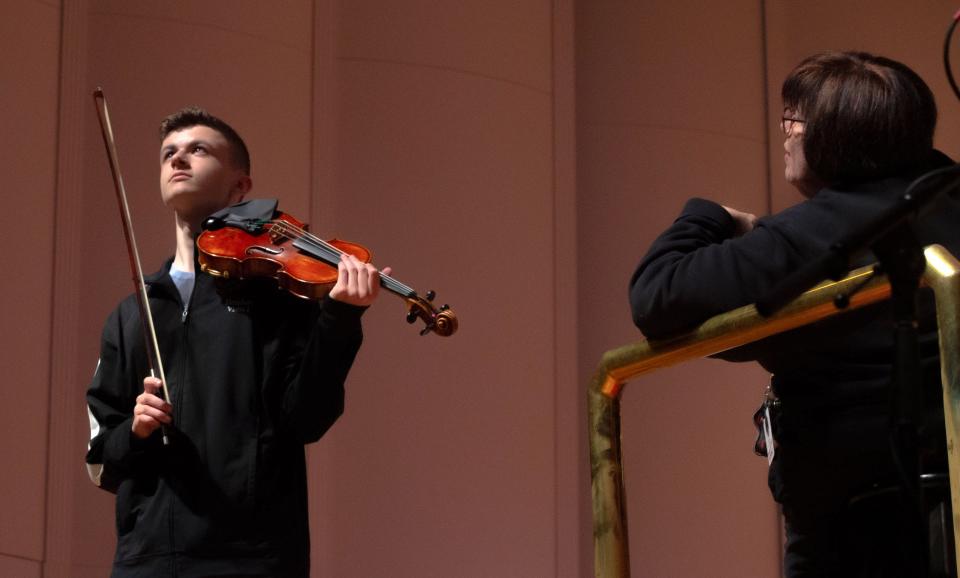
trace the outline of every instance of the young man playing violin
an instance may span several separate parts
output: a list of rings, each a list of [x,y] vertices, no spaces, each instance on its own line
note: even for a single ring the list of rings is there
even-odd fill
[[[112,576],[195,577],[227,576],[302,577],[309,576],[309,546],[304,445],[319,439],[344,410],[344,381],[362,341],[360,314],[379,296],[379,271],[347,254],[341,261],[335,287],[318,303],[279,290],[273,281],[226,281],[200,272],[194,242],[207,215],[241,201],[251,189],[249,153],[243,141],[229,125],[200,109],[183,109],[161,122],[160,186],[163,203],[175,212],[175,255],[145,282],[171,402],[163,400],[160,380],[151,376],[135,295],[127,298],[111,313],[103,329],[100,360],[87,396],[92,434],[86,461],[93,483],[116,494],[117,546]]]

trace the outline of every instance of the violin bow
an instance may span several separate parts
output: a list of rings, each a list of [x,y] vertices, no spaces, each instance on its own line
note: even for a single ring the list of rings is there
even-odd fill
[[[152,315],[150,308],[140,259],[126,195],[120,170],[118,157],[105,97],[99,86],[93,94],[97,110],[99,122],[109,161],[125,238],[131,271],[137,298],[151,377],[157,377],[161,380],[163,395],[166,402],[171,403]],[[165,425],[162,430],[164,445],[170,445]]]

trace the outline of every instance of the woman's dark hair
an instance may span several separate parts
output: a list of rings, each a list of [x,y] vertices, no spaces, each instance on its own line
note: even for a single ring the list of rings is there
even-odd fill
[[[829,52],[809,57],[799,64],[784,81],[782,92],[784,107],[804,120],[803,148],[808,168],[819,180],[829,185],[861,181],[911,173],[922,169],[932,149],[937,110],[933,95],[926,83],[912,70],[900,62],[862,52]]]
[[[228,124],[219,118],[198,107],[186,107],[170,115],[161,121],[160,128],[160,140],[164,140],[170,133],[196,126],[205,126],[221,133],[230,145],[232,150],[233,162],[249,175],[251,166],[249,152],[244,142],[237,132]]]

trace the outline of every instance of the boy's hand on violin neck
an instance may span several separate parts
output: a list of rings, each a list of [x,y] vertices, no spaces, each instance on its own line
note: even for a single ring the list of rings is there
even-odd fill
[[[133,413],[134,417],[132,427],[133,434],[141,439],[145,439],[164,424],[169,424],[173,421],[170,415],[172,407],[155,394],[162,388],[160,379],[148,376],[144,381],[144,392],[137,397]]]
[[[343,253],[338,266],[338,277],[336,283],[329,293],[330,297],[341,302],[357,306],[370,306],[376,299],[380,290],[380,272],[372,265],[361,261],[351,254]],[[383,275],[390,275],[392,270],[388,267],[383,270]]]

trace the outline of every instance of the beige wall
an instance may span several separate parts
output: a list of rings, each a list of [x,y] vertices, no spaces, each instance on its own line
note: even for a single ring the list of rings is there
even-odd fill
[[[461,331],[451,338],[421,337],[403,322],[402,301],[386,295],[365,317],[366,343],[348,383],[348,413],[309,453],[314,574],[328,576],[586,576],[592,565],[583,387],[601,351],[638,337],[628,320],[625,282],[642,251],[691,195],[707,196],[760,213],[794,202],[779,178],[778,81],[801,56],[825,48],[865,48],[894,56],[917,68],[938,92],[943,115],[939,142],[956,154],[955,113],[939,63],[939,44],[953,7],[940,0],[909,8],[898,2],[804,2],[736,0],[715,8],[692,2],[575,2],[571,0],[465,0],[454,3],[315,0],[210,2],[34,1],[15,3],[0,22],[5,136],[0,140],[8,221],[32,249],[11,255],[13,276],[2,285],[6,331],[1,355],[8,374],[0,391],[0,444],[9,467],[0,482],[0,576],[105,576],[114,547],[112,496],[92,488],[81,464],[87,437],[82,395],[96,360],[100,325],[116,301],[131,290],[115,202],[89,93],[98,84],[106,90],[145,268],[153,270],[172,248],[172,219],[159,202],[156,179],[156,124],[162,116],[186,104],[200,104],[233,123],[251,145],[255,196],[279,196],[284,210],[313,222],[315,232],[362,242],[403,281],[422,291],[433,289],[461,315]],[[624,437],[634,574],[660,576],[771,576],[778,568],[778,520],[765,488],[765,462],[749,453],[753,432],[749,419],[766,379],[756,368],[704,361],[632,383],[624,401]]]
[[[0,49],[5,55],[24,54],[29,58],[4,58],[0,70],[3,88],[0,94],[7,113],[0,145],[0,156],[3,160],[3,202],[6,221],[17,230],[16,250],[7,261],[8,276],[3,284],[4,333],[3,350],[4,385],[0,389],[0,438],[8,467],[0,482],[0,511],[5,522],[0,523],[0,575],[39,576],[44,547],[46,441],[48,418],[48,395],[52,302],[54,198],[56,182],[59,9],[55,3],[27,2],[19,6],[17,18],[3,18],[0,24]]]
[[[378,263],[394,267],[396,277],[423,290],[435,288],[440,302],[450,302],[463,321],[459,333],[448,339],[420,338],[403,321],[401,302],[389,296],[366,315],[367,338],[350,383],[347,414],[320,445],[313,464],[318,574],[333,576],[526,576],[562,574],[557,532],[576,535],[576,528],[559,528],[557,517],[577,504],[558,504],[558,459],[557,404],[575,405],[575,397],[557,400],[554,334],[570,331],[569,302],[561,319],[555,318],[554,263],[557,247],[555,219],[553,104],[555,92],[574,89],[553,85],[551,2],[471,0],[454,3],[343,2],[338,5],[336,191],[332,199],[332,233],[369,242]]]

